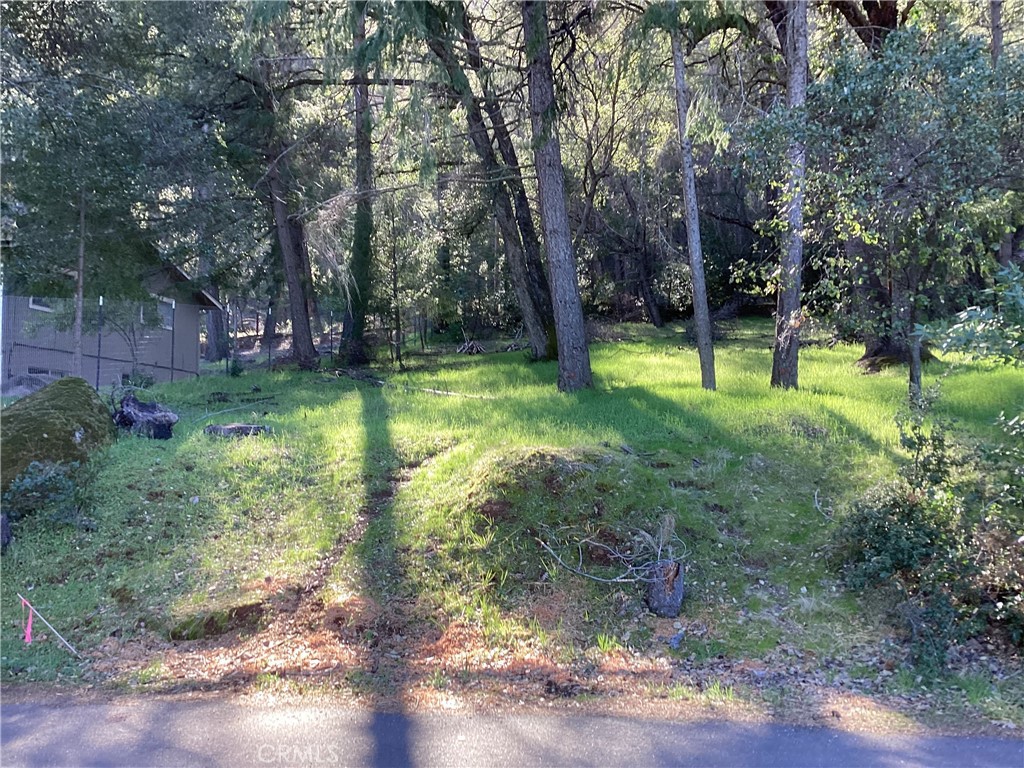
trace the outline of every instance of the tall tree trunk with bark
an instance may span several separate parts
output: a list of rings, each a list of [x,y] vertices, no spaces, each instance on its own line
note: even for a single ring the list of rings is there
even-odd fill
[[[990,0],[990,19],[991,41],[991,57],[993,67],[997,66],[1003,50],[1003,39],[1004,35],[1002,21],[1003,0]]]
[[[302,261],[295,245],[280,168],[282,154],[280,148],[272,155],[267,177],[271,195],[271,203],[278,243],[281,250],[282,264],[289,295],[289,307],[292,326],[292,354],[299,367],[306,370],[316,369],[319,361],[318,354],[313,343],[307,310],[308,306],[304,288]]]
[[[528,81],[534,153],[541,213],[546,244],[558,348],[559,390],[573,391],[592,386],[590,361],[568,216],[560,145],[555,126],[556,111],[546,6],[544,2],[525,0],[521,6],[528,65]]]
[[[703,389],[716,390],[716,380],[712,331],[705,276],[699,222],[692,143],[687,133],[688,112],[691,98],[686,78],[684,54],[679,29],[674,29],[671,35],[677,109],[677,127],[682,162],[684,207],[688,249],[691,271],[695,330]]]
[[[481,161],[491,191],[496,221],[501,233],[512,286],[531,347],[531,354],[536,359],[550,359],[557,356],[556,337],[550,291],[540,255],[540,247],[514,148],[496,99],[490,94],[484,99],[505,164],[500,163],[494,149],[494,143],[485,123],[479,99],[474,95],[468,78],[452,48],[448,29],[442,26],[437,17],[431,16],[425,33],[427,46],[443,67],[466,112],[470,143]],[[469,60],[483,80],[478,45],[463,9],[463,37],[470,55]]]
[[[204,320],[206,335],[206,345],[203,357],[208,362],[218,362],[228,356],[228,339],[225,312],[217,309],[209,309],[204,312]],[[220,290],[214,275],[215,271],[214,259],[206,236],[206,218],[201,211],[197,219],[198,265],[199,278],[205,289],[215,300],[220,301]],[[205,208],[213,195],[211,183],[201,180],[197,180],[193,199],[195,204],[201,209]]]
[[[400,370],[404,368],[402,356],[402,344],[403,340],[401,307],[400,300],[399,266],[397,239],[397,214],[394,207],[391,211],[390,264],[391,311],[392,317],[391,346],[392,358]]]
[[[909,362],[912,352],[906,339],[901,337],[893,321],[896,315],[895,301],[890,281],[883,281],[881,275],[887,269],[882,249],[867,244],[860,237],[850,237],[844,245],[847,254],[855,254],[861,261],[851,261],[857,280],[866,280],[866,289],[854,288],[858,315],[866,319],[860,326],[864,349],[861,361],[870,365],[873,357],[886,356]],[[905,26],[915,2],[905,2],[901,10],[897,0],[829,0],[828,5],[839,12],[872,57],[881,57],[886,40],[891,33]],[[779,32],[780,42],[785,32],[788,3],[781,0],[765,0],[772,22]]]
[[[83,333],[84,311],[84,283],[86,232],[86,196],[83,188],[80,192],[79,203],[79,234],[77,258],[77,268],[75,278],[74,317],[72,329],[72,348],[71,375],[82,378],[83,374]]]
[[[786,222],[782,243],[777,314],[771,383],[771,387],[798,388],[798,360],[800,327],[802,320],[801,297],[801,278],[803,263],[803,205],[805,169],[805,145],[802,137],[795,136],[790,139],[787,151],[787,163],[789,170],[784,208]],[[808,65],[807,0],[798,0],[787,6],[787,108],[791,111],[803,110],[806,98]]]
[[[653,270],[652,260],[647,235],[645,222],[642,240],[642,248],[638,258],[638,279],[641,297],[651,323],[657,328],[664,327],[664,322],[654,289]]]
[[[268,303],[264,326],[262,341],[262,348],[271,351],[276,340],[280,319],[280,311],[282,287],[285,282],[282,268],[283,260],[280,251],[280,244],[275,240],[271,253],[267,279],[268,283],[267,293]],[[226,334],[226,321],[225,323],[225,336]]]
[[[217,362],[228,356],[228,339],[225,312],[215,309],[210,309],[205,312],[206,344],[204,359],[208,362]],[[207,291],[215,300],[220,301],[220,292],[219,287],[211,275],[213,267],[207,250],[201,242],[199,257],[199,273]]]
[[[217,309],[208,309],[205,313],[206,339],[207,343],[204,358],[207,362],[218,362],[228,356],[228,338],[225,311]],[[212,283],[207,283],[206,289],[215,300],[220,301],[220,294],[219,287]]]
[[[307,314],[311,319],[311,327],[317,333],[322,332],[324,326],[319,305],[314,289],[312,277],[311,263],[308,250],[305,231],[302,221],[293,216],[290,220],[290,227],[293,241],[297,252],[300,256],[302,267],[302,280],[307,303]]]
[[[557,358],[557,335],[555,327],[550,287],[544,265],[540,239],[536,229],[528,195],[522,177],[521,164],[498,98],[495,93],[481,53],[479,41],[473,32],[469,16],[462,7],[462,33],[470,67],[477,75],[482,85],[484,109],[490,121],[494,137],[503,162],[502,174],[513,204],[525,261],[523,277],[533,305],[543,324],[547,338],[546,357],[552,359]]]
[[[923,390],[922,383],[922,336],[914,331],[918,318],[915,298],[912,297],[909,312],[909,363],[908,383],[909,387],[909,397],[912,403],[920,402]]]
[[[372,168],[372,126],[369,99],[367,63],[359,58],[366,39],[366,2],[356,3],[352,45],[358,59],[354,69],[355,125],[355,178],[357,194],[350,272],[351,282],[348,307],[343,325],[343,356],[348,365],[361,365],[370,361],[365,338],[365,326],[371,287],[373,221],[372,204],[373,173]]]

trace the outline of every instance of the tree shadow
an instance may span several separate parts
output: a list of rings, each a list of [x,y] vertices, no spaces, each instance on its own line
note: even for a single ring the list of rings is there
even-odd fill
[[[394,507],[396,494],[402,481],[402,461],[392,439],[389,417],[389,404],[378,387],[359,386],[359,392],[364,440],[362,471],[366,499],[362,513],[368,520],[362,539],[354,544],[362,574],[363,589],[384,606],[389,616],[392,602],[407,596],[409,588],[397,551],[397,532]],[[377,677],[372,686],[390,702],[397,701],[401,712],[405,710],[401,694],[393,689],[407,677],[402,669],[404,656],[391,650],[396,640],[400,643],[406,617],[398,615],[395,621],[384,620],[375,623],[376,636],[370,639],[371,647],[364,673]],[[413,760],[408,719],[376,710],[368,727],[374,743],[371,766],[411,765]]]

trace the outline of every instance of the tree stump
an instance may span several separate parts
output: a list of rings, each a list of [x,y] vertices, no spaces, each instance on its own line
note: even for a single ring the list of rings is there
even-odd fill
[[[128,394],[122,400],[119,408],[114,415],[114,421],[118,426],[129,430],[134,434],[141,435],[155,439],[171,439],[173,426],[178,420],[178,416],[163,405],[156,403],[142,403],[132,394]]]
[[[665,618],[676,618],[680,613],[685,592],[683,572],[680,564],[672,560],[660,560],[649,565],[649,580],[647,584],[647,590],[646,601],[649,608],[655,615]]]

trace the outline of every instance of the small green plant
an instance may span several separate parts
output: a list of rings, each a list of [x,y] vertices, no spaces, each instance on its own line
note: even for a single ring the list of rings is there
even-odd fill
[[[603,633],[598,633],[595,639],[596,644],[598,649],[605,654],[620,650],[622,650],[622,645],[614,635]]]
[[[130,387],[142,389],[147,389],[151,387],[155,384],[155,377],[151,374],[139,369],[133,369],[131,373],[122,375],[121,385],[125,387]]]
[[[964,694],[969,703],[973,705],[978,705],[993,694],[993,686],[991,680],[984,676],[978,675],[965,674],[955,677],[953,682]]]
[[[159,682],[164,678],[167,673],[166,667],[161,659],[155,659],[139,672],[137,678],[138,685],[146,685]]]
[[[444,690],[448,688],[450,681],[448,677],[442,669],[435,669],[430,675],[428,679],[430,686],[437,690]]]
[[[676,701],[686,701],[691,700],[697,697],[698,693],[692,686],[679,683],[675,683],[667,688],[666,692],[668,699]]]
[[[255,686],[257,690],[268,691],[273,691],[278,685],[281,679],[278,674],[271,672],[262,672],[257,675],[255,679]]]
[[[719,680],[714,680],[704,687],[703,695],[706,700],[712,703],[722,703],[734,701],[735,693],[732,686],[723,686]]]
[[[232,357],[229,363],[228,369],[228,373],[230,377],[236,378],[241,376],[245,370],[243,364],[236,358]]]

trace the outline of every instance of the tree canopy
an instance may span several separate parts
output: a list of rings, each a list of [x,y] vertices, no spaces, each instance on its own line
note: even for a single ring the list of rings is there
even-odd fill
[[[800,326],[811,317],[864,344],[866,358],[908,362],[911,388],[918,387],[925,323],[964,328],[968,312],[1003,311],[990,297],[1016,295],[1024,249],[1024,2],[789,2],[718,0],[694,3],[429,1],[134,3],[53,1],[2,5],[4,280],[49,295],[138,296],[143,266],[161,262],[182,267],[217,295],[242,298],[266,310],[269,329],[287,328],[295,362],[310,369],[318,364],[317,338],[328,311],[343,319],[344,361],[361,365],[414,332],[463,339],[488,331],[523,336],[531,358],[558,358],[563,389],[590,386],[584,317],[655,323],[694,318],[705,388],[715,388],[711,321],[758,295],[777,298],[775,384],[796,386]],[[225,332],[209,325],[210,343]]]

